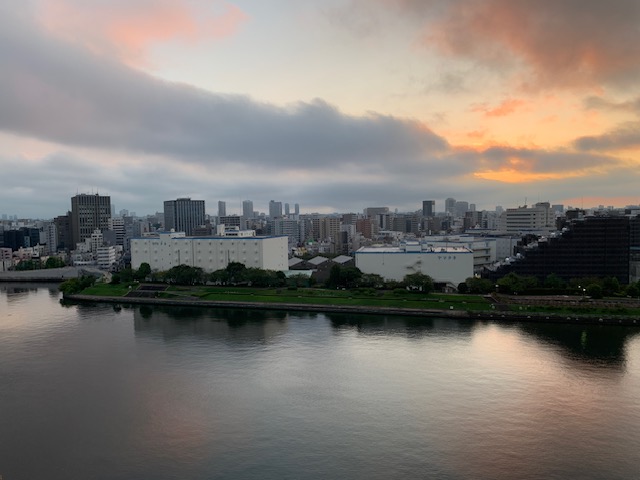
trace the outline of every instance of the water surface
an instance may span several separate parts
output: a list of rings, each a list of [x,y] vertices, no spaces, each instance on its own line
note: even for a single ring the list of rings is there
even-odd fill
[[[394,317],[101,305],[61,305],[56,286],[0,285],[0,474],[4,480],[31,479],[170,479],[441,478],[445,479],[544,478],[619,479],[637,478],[640,467],[640,330],[627,327],[488,323]]]

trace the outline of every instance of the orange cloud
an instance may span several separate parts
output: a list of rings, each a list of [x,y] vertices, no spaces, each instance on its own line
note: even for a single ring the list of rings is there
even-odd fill
[[[482,104],[476,105],[472,107],[472,111],[477,112],[483,113],[487,117],[499,117],[506,116],[510,114],[515,112],[521,106],[525,105],[525,101],[518,99],[506,99],[500,103],[497,107],[489,108],[486,104]]]
[[[65,0],[43,0],[39,16],[40,20],[48,29],[65,38],[82,43],[96,53],[114,55],[132,65],[144,63],[146,50],[153,43],[177,39],[191,41],[202,39],[220,39],[234,34],[247,17],[238,7],[227,3],[219,2],[214,3],[217,11],[197,11],[185,0],[175,1],[163,0],[157,1],[145,0],[134,2],[113,1],[101,3],[99,7],[83,1]]]
[[[622,0],[615,2],[605,2],[601,0],[557,1],[540,2],[507,0],[450,0],[437,8],[430,2],[400,2],[400,8],[413,14],[423,15],[427,23],[423,37],[424,44],[448,55],[470,58],[510,72],[524,64],[528,69],[518,71],[517,77],[523,86],[536,89],[542,87],[573,87],[577,86],[595,88],[609,81],[632,84],[640,74],[640,69],[637,60],[640,56],[640,32],[637,27],[640,20],[640,11],[635,0]]]
[[[547,173],[525,172],[514,169],[505,168],[505,169],[494,171],[490,171],[474,172],[474,177],[487,180],[491,180],[506,183],[525,183],[534,181],[551,180],[560,180],[580,176],[582,175],[573,173],[571,174],[565,172],[561,173]]]

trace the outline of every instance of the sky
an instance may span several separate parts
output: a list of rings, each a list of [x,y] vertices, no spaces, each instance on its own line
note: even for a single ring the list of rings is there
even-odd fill
[[[227,213],[241,213],[241,201],[251,199],[257,211],[267,211],[269,200],[300,204],[301,212],[357,212],[368,206],[385,206],[402,211],[420,210],[423,200],[436,200],[436,209],[442,212],[447,196],[477,204],[477,208],[512,207],[543,201],[574,206],[622,206],[640,203],[640,8],[638,0],[252,0],[0,0],[0,212],[25,218],[49,218],[67,213],[72,195],[83,193],[109,194],[116,210],[127,209],[141,215],[162,210],[163,201],[183,197],[205,200],[207,213],[217,215],[217,201],[227,201]]]

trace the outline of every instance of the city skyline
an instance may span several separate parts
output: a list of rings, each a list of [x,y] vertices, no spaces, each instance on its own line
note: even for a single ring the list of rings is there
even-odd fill
[[[204,198],[212,206],[222,198],[238,214],[245,198],[261,206],[273,200],[304,205],[303,210],[324,213],[382,205],[401,211],[419,210],[424,199],[435,199],[438,212],[448,196],[474,201],[478,210],[542,201],[577,206],[639,204],[640,90],[640,31],[640,5],[631,0],[546,2],[494,0],[439,0],[433,2],[362,0],[252,2],[33,0],[18,3],[0,0],[0,166],[3,171],[0,211],[26,218],[52,218],[68,211],[68,198],[75,192],[108,194],[118,206],[137,212],[155,213],[167,198]]]

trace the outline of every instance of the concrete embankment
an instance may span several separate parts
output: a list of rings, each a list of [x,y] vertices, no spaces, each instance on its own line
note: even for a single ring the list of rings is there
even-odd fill
[[[24,282],[37,283],[41,282],[52,283],[60,283],[71,278],[76,278],[81,275],[80,270],[75,267],[65,267],[61,268],[35,270],[21,271],[6,271],[0,272],[0,282]]]
[[[436,310],[382,307],[352,306],[305,304],[249,302],[164,299],[157,298],[123,297],[109,297],[85,295],[69,295],[64,298],[75,301],[98,303],[102,302],[120,304],[221,308],[299,311],[329,313],[344,313],[371,315],[392,315],[431,318],[448,318],[460,320],[472,320],[506,322],[527,322],[548,323],[640,326],[640,318],[629,316],[613,316],[565,315],[533,313],[524,314],[516,312],[446,310]]]

